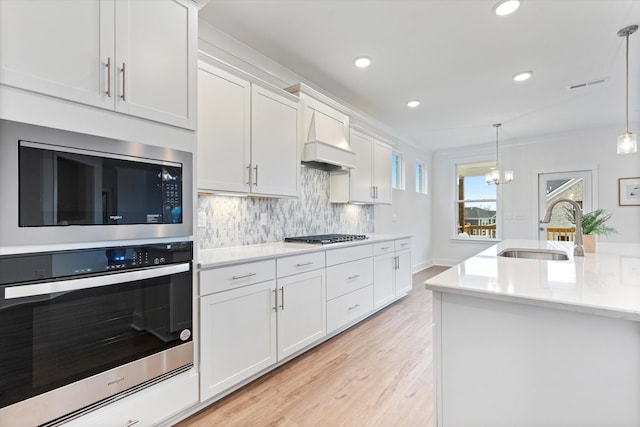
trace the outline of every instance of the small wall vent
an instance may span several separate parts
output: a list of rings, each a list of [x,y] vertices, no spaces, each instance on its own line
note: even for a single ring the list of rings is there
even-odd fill
[[[585,82],[576,83],[569,86],[568,85],[568,90],[572,90],[584,88],[604,83],[608,81],[610,79],[607,77],[602,77],[604,78],[600,78]]]

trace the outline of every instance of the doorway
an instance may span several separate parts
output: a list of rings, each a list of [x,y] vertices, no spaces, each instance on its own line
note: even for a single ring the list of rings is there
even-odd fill
[[[571,206],[566,203],[560,203],[553,207],[550,224],[544,224],[540,222],[544,217],[549,204],[561,198],[567,198],[575,201],[582,206],[582,212],[591,212],[593,208],[593,171],[589,170],[582,171],[543,173],[538,173],[538,208],[539,240],[573,240],[574,225],[570,219]]]

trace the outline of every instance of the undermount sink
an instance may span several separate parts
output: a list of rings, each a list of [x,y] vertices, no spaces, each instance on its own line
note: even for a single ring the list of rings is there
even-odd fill
[[[569,259],[568,255],[564,252],[557,250],[533,249],[513,248],[509,248],[498,253],[498,256],[513,258],[521,258],[541,260],[559,260],[563,261]]]

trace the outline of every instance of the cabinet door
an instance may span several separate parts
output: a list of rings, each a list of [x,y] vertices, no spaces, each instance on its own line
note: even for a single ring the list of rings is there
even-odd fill
[[[278,360],[282,360],[326,335],[326,288],[325,271],[323,269],[288,277],[278,280]]]
[[[411,260],[411,252],[407,250],[395,252],[395,256],[397,257],[395,275],[395,295],[399,296],[408,292],[412,289]]]
[[[378,308],[386,304],[395,298],[394,284],[395,266],[395,254],[391,252],[386,254],[374,257],[374,308]]]
[[[355,168],[350,170],[350,201],[359,202],[370,203],[374,201],[373,197],[372,178],[372,138],[359,132],[352,130],[350,134],[350,139],[351,149],[356,153],[355,158]]]
[[[208,399],[269,366],[276,362],[276,339],[275,280],[201,297],[200,320],[201,401]]]
[[[251,192],[257,194],[287,196],[294,197],[298,195],[299,170],[300,166],[298,148],[298,126],[299,108],[297,102],[254,84],[252,88],[251,103],[251,133],[252,177]]]
[[[152,1],[116,0],[116,80],[117,86],[116,111],[144,118],[187,128],[195,129],[196,119],[196,99],[197,9],[182,0],[156,0]]]
[[[251,89],[250,83],[231,74],[205,63],[201,61],[198,72],[198,136],[197,151],[197,188],[211,191],[249,192],[250,139]]]
[[[114,82],[108,80],[107,60],[112,70],[115,65],[114,50],[114,0],[70,0],[62,1],[40,0],[16,1],[0,1],[0,83],[93,106],[114,109]],[[109,83],[111,87],[111,97],[106,93]]]
[[[392,148],[388,145],[378,140],[374,139],[373,146],[373,184],[375,187],[375,203],[385,203],[390,204],[392,195],[391,186],[391,168]]]

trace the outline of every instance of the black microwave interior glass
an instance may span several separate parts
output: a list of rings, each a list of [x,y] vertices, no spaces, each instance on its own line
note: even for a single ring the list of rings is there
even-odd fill
[[[81,225],[156,224],[182,224],[182,168],[180,164],[170,164],[123,156],[111,156],[100,153],[76,150],[68,151],[45,148],[36,144],[20,141],[19,152],[19,225],[25,227]]]

